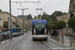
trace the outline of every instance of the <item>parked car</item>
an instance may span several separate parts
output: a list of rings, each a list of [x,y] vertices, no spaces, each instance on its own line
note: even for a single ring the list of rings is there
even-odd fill
[[[5,32],[7,33],[7,37],[10,38],[10,31]]]
[[[4,39],[5,39],[5,36],[3,31],[2,33],[1,33]]]
[[[22,32],[24,31],[22,30],[21,30]],[[25,29],[24,32],[26,31]]]
[[[29,31],[25,30],[24,30],[25,33]],[[20,31],[23,32],[23,30]]]
[[[23,30],[21,30],[21,35],[23,35]]]
[[[8,36],[7,32],[3,32],[2,35],[5,40],[6,38],[7,40]]]

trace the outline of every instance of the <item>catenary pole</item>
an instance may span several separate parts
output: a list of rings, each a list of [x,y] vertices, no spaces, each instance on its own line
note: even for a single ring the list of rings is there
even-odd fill
[[[22,10],[22,14],[23,24],[22,28],[23,30],[23,36],[24,34],[24,10],[29,9],[27,8],[22,9],[18,8],[18,10]]]
[[[9,0],[9,5],[10,17],[10,40],[12,40],[12,25],[11,14],[11,0]]]

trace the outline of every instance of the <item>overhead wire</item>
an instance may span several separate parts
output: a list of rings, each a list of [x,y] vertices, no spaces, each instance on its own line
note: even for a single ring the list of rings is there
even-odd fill
[[[21,2],[20,1],[20,0],[19,1],[22,8],[24,8]]]
[[[37,3],[37,9],[39,8],[39,3]],[[38,16],[39,12],[38,14],[38,9],[37,11],[36,9],[37,15]]]
[[[38,11],[37,9],[37,15],[41,14],[42,11],[40,7],[39,8],[40,3],[37,3],[37,7]],[[41,0],[39,0],[39,1],[40,1]]]
[[[24,8],[20,0],[19,0],[21,7]],[[26,11],[24,12],[27,14],[28,14]],[[27,0],[25,0],[25,1],[26,1]]]

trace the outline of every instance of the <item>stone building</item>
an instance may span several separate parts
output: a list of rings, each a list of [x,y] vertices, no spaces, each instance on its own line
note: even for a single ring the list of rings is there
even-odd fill
[[[58,16],[57,19],[58,21],[62,21],[61,20],[67,23],[69,19],[71,16],[72,13],[75,17],[75,0],[70,0],[69,9],[68,13],[67,14],[62,16]]]
[[[32,26],[32,21],[35,19],[27,19],[25,16],[24,21],[24,28],[27,28],[25,27],[31,28]],[[15,18],[17,19],[17,24],[21,27],[19,28],[23,28],[22,25],[23,27],[23,19],[24,18],[20,17]]]
[[[75,0],[70,0],[69,11],[70,14],[72,12],[75,11]]]
[[[22,20],[23,22],[22,18],[18,18],[17,16],[16,21],[17,19],[17,23],[20,27],[21,29],[22,27],[22,22],[23,24]]]
[[[74,15],[75,17],[75,0],[70,0],[69,9],[69,13]]]
[[[7,25],[7,28],[4,29],[6,29],[10,28],[10,14],[7,12],[0,11],[0,29],[3,28],[4,28],[4,23],[7,23],[8,27]],[[12,23],[12,27],[15,27],[16,23],[16,17],[12,15],[11,14]]]
[[[64,21],[67,25],[68,20],[70,17],[70,13],[67,14],[62,16],[57,16],[57,20],[60,21]]]

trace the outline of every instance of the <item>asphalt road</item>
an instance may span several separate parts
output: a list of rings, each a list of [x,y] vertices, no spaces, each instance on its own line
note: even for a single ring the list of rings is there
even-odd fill
[[[11,41],[5,42],[7,43],[0,44],[0,50],[75,50],[75,49],[70,48],[60,44],[56,42],[52,39],[51,40],[48,36],[48,41],[43,41],[45,40],[39,41],[41,40],[33,41],[32,38],[31,32],[27,32],[29,33],[25,33],[24,37],[23,35],[15,38]]]

